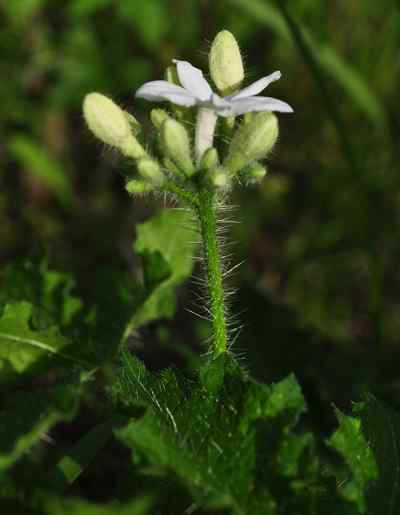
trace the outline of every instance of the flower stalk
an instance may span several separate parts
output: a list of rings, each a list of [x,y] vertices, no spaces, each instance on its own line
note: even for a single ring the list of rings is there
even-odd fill
[[[228,341],[226,314],[221,261],[217,236],[216,202],[215,195],[206,189],[202,189],[199,193],[199,200],[195,209],[199,220],[200,227],[203,246],[203,250],[207,283],[210,305],[211,322],[213,327],[213,347],[211,351],[214,359],[227,351]]]
[[[117,150],[135,165],[136,171],[127,176],[126,190],[134,196],[149,193],[168,193],[191,208],[197,216],[202,240],[209,305],[208,311],[213,329],[213,339],[209,351],[214,359],[228,352],[228,336],[222,266],[217,234],[217,215],[218,205],[227,195],[235,183],[246,184],[259,182],[266,174],[266,169],[259,161],[265,159],[273,147],[278,137],[279,129],[277,119],[273,112],[289,113],[293,111],[290,105],[280,100],[259,95],[267,86],[281,78],[281,73],[276,71],[239,90],[244,78],[244,71],[240,50],[233,35],[227,31],[221,31],[212,44],[209,58],[210,74],[218,93],[213,90],[200,69],[196,68],[186,61],[173,60],[175,67],[168,70],[167,80],[158,80],[146,83],[136,91],[136,97],[157,102],[169,101],[182,110],[197,108],[196,123],[194,134],[191,126],[176,118],[173,112],[162,109],[152,109],[151,119],[157,132],[157,144],[154,150],[139,142],[140,124],[128,113],[120,108],[110,99],[98,93],[89,94],[85,98],[83,108],[85,119],[89,128],[103,143]],[[221,117],[225,122],[218,129],[228,129],[229,148],[224,142],[214,141],[218,122]],[[251,119],[236,119],[251,112]],[[128,326],[124,338],[131,333]]]

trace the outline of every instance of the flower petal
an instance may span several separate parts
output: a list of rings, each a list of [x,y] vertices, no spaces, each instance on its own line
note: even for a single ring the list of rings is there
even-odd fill
[[[231,101],[232,114],[236,116],[249,112],[266,111],[279,112],[292,113],[293,111],[292,107],[287,103],[277,99],[269,97],[252,97],[237,100],[236,99]]]
[[[190,93],[183,88],[165,81],[160,80],[158,81],[154,81],[148,82],[141,86],[135,93],[135,97],[142,98],[152,101],[169,101],[181,106],[189,107],[195,105],[197,102],[196,98]]]
[[[212,89],[204,77],[202,71],[196,68],[186,61],[174,60],[172,61],[176,64],[179,80],[183,87],[190,93],[200,100],[205,101],[209,100],[212,94]]]
[[[243,89],[237,93],[230,96],[229,99],[232,100],[236,100],[249,97],[257,94],[264,90],[269,84],[280,79],[281,77],[281,71],[276,71],[271,74],[265,77],[258,80],[247,87]]]

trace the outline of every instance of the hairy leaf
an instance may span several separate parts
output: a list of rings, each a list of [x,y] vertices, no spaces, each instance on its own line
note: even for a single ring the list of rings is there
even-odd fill
[[[304,450],[310,443],[310,436],[296,436],[290,431],[305,408],[304,399],[293,375],[271,387],[252,382],[232,358],[224,358],[205,367],[199,381],[189,380],[181,377],[171,370],[164,371],[160,376],[150,374],[138,360],[124,353],[120,378],[112,390],[113,397],[126,405],[126,409],[143,406],[147,409],[141,419],[134,418],[124,427],[117,431],[117,436],[134,449],[134,457],[140,452],[147,462],[157,469],[159,474],[167,474],[171,470],[189,488],[197,503],[210,507],[229,507],[233,514],[256,513],[274,514],[284,512],[291,504],[289,498],[291,489],[296,487],[299,503],[305,500],[304,490],[308,487],[306,505],[315,501],[316,490],[312,490],[315,472],[312,468],[300,466],[301,459],[307,461]],[[278,491],[287,493],[279,503],[274,498]],[[295,483],[307,468],[307,477],[302,477],[304,482],[300,485]],[[219,369],[225,377],[219,381],[214,381]],[[210,384],[214,386],[214,394],[210,393]]]

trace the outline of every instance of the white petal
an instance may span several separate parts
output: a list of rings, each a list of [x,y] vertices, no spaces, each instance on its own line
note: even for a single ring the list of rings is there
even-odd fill
[[[263,78],[262,78],[235,94],[230,96],[230,100],[236,100],[249,97],[257,94],[261,92],[271,83],[280,79],[281,77],[281,71],[276,71],[271,74]]]
[[[212,89],[204,77],[202,71],[196,68],[186,61],[173,60],[177,67],[177,71],[180,82],[185,89],[201,101],[209,100],[212,94]]]
[[[135,97],[143,98],[152,101],[169,101],[181,106],[189,107],[195,105],[197,102],[196,98],[182,87],[172,84],[167,81],[160,81],[152,81],[144,84],[135,92]]]
[[[268,97],[252,97],[237,100],[236,99],[231,101],[231,105],[233,113],[236,116],[249,112],[266,111],[279,112],[292,113],[293,111],[292,107],[287,103],[274,98]]]

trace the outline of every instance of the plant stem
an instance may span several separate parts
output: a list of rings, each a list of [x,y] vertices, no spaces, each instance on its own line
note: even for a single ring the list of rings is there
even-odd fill
[[[227,327],[225,315],[225,304],[221,265],[221,260],[216,231],[217,227],[215,197],[213,193],[205,189],[199,190],[199,201],[196,210],[199,219],[201,231],[206,272],[208,291],[210,298],[210,309],[214,335],[214,339],[212,352],[214,359],[227,351]]]

